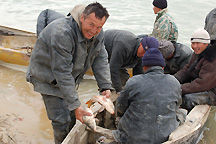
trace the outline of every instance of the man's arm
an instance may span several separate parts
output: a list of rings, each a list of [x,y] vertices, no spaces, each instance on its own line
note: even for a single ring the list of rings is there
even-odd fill
[[[199,77],[195,79],[191,82],[182,84],[181,86],[182,90],[182,94],[193,93],[205,91],[207,91],[215,87],[216,83],[216,79],[215,75],[216,69],[215,65],[214,65],[207,61],[203,62],[203,65],[199,73]],[[213,62],[216,63],[216,60]]]
[[[131,87],[129,83],[127,83],[124,88],[121,92],[116,101],[117,116],[118,116],[122,117],[125,112],[129,106],[129,100],[128,102],[130,89]]]
[[[98,46],[101,46],[101,49],[98,55],[94,60],[93,64],[92,65],[92,69],[98,85],[99,89],[99,91],[104,91],[103,93],[109,97],[109,91],[105,91],[107,90],[111,90],[112,88],[113,90],[111,81],[110,70],[108,60],[108,55],[103,43],[103,42]]]
[[[50,63],[51,67],[51,69],[56,80],[58,86],[63,96],[63,98],[71,104],[70,110],[73,110],[79,107],[81,103],[80,102],[78,96],[78,94],[75,88],[75,81],[72,75],[73,63],[72,64],[73,57],[71,53],[73,48],[72,49],[72,44],[73,40],[71,39],[69,35],[64,35],[64,38],[61,37],[63,36],[57,35],[56,35],[52,37],[51,42],[50,55],[51,59]]]

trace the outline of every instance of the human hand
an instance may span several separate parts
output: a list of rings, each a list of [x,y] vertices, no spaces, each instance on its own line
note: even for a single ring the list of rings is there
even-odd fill
[[[110,90],[106,90],[102,92],[102,95],[106,96],[106,98],[110,98],[111,96],[111,91]]]
[[[85,111],[82,107],[78,107],[77,109],[75,109],[76,120],[77,118],[80,122],[84,123],[82,119],[84,115],[88,116],[92,116],[93,115],[89,112]]]
[[[122,117],[116,117],[115,122],[115,126],[117,127],[119,122],[121,118]]]

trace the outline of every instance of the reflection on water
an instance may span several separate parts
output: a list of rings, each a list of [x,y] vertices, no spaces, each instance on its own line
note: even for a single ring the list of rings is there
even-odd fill
[[[6,67],[1,62],[0,67],[0,118],[4,116],[13,115],[12,124],[13,122],[12,129],[15,132],[16,138],[20,143],[40,143],[53,144],[53,133],[50,120],[48,120],[43,102],[39,93],[34,92],[31,84],[27,83],[25,80],[25,72],[26,68],[22,69],[14,67],[16,69]],[[93,76],[85,76],[83,82],[80,84],[78,92],[82,106],[85,106],[85,102],[89,100],[89,98],[93,96],[98,94],[98,88],[95,80]],[[216,117],[216,110],[215,106],[212,110],[207,122],[203,137],[203,139],[197,144],[213,144],[216,140],[215,134],[216,130],[216,125],[215,121]],[[0,123],[0,128],[2,127],[2,123]]]

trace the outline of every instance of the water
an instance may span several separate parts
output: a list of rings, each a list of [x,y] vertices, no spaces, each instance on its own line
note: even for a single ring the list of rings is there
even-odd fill
[[[2,108],[4,103],[11,102],[11,107],[16,104],[24,109],[28,112],[24,107],[28,107],[29,111],[25,116],[29,116],[27,118],[34,117],[33,121],[34,129],[38,129],[33,132],[34,137],[40,137],[44,138],[44,143],[49,143],[52,138],[52,130],[50,126],[50,122],[47,120],[43,104],[39,95],[33,91],[31,86],[25,82],[24,77],[25,79],[25,68],[21,68],[18,66],[9,66],[13,69],[3,66],[4,64],[0,64],[0,73],[1,109],[0,114],[2,114]],[[66,0],[62,1],[56,0],[0,0],[0,25],[2,25],[16,28],[33,32],[36,32],[36,21],[39,14],[42,10],[49,8],[57,11],[65,15],[77,4],[81,3],[86,4],[93,2],[92,0]],[[104,30],[111,29],[122,29],[130,31],[137,35],[142,34],[148,34],[152,32],[155,15],[152,9],[153,8],[151,0],[110,0],[97,0],[108,9],[110,16],[104,26]],[[190,47],[190,37],[192,32],[198,28],[203,28],[204,24],[205,18],[209,11],[215,8],[215,0],[168,0],[168,9],[178,26],[179,34],[178,42],[185,44]],[[92,95],[97,94],[97,88],[95,80],[91,77],[87,77],[81,85],[79,90],[80,98],[83,103]],[[216,143],[216,138],[214,137],[215,129],[215,111],[213,110],[209,119],[207,127],[205,132],[203,141],[199,143]],[[19,112],[19,109],[14,107]],[[17,104],[16,101],[20,101]]]

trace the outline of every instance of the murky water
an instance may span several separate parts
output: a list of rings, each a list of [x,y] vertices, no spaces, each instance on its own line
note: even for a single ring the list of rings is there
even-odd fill
[[[11,65],[1,62],[0,63],[0,138],[1,136],[1,128],[4,127],[6,128],[13,127],[6,131],[12,131],[11,137],[17,142],[21,144],[22,143],[33,143],[37,144],[40,143],[53,144],[53,133],[52,129],[51,124],[47,117],[46,112],[43,101],[39,93],[34,92],[32,85],[26,82],[25,77],[25,73],[26,67],[23,67],[15,65]],[[82,101],[82,106],[85,106],[85,102],[92,96],[98,94],[97,89],[96,82],[93,76],[85,76],[85,80],[81,83],[78,91],[80,98],[81,103]],[[6,125],[8,126],[3,125],[2,120],[6,119],[6,123],[11,123],[12,120],[12,125]]]
[[[0,63],[0,116],[4,116],[10,114],[13,119],[12,121],[14,130],[20,130],[21,139],[26,139],[24,143],[47,143],[45,144],[53,143],[52,138],[53,140],[52,130],[50,122],[47,118],[43,102],[40,95],[32,90],[32,86],[25,81],[25,71],[26,67],[14,66],[9,66],[8,64]],[[73,6],[80,3],[87,4],[92,2],[92,0],[65,0],[63,1],[55,0],[0,0],[0,25],[8,26],[33,32],[36,32],[36,21],[38,16],[41,11],[47,9],[47,8],[55,10],[65,15],[70,11]],[[130,31],[137,35],[151,33],[155,17],[152,8],[152,1],[148,0],[117,0],[97,0],[101,3],[108,9],[110,16],[104,26],[104,30],[109,29],[122,29]],[[215,8],[215,0],[168,0],[168,10],[175,20],[179,30],[179,37],[177,41],[190,46],[190,36],[195,29],[204,27],[204,20],[209,11]],[[90,96],[97,94],[97,88],[96,83],[93,77],[87,76],[85,80],[81,84],[78,92],[83,105],[87,101]],[[212,144],[216,142],[215,132],[216,134],[215,110],[212,110],[211,115],[208,120],[203,140],[198,143],[200,144]],[[2,122],[0,118],[0,123]]]

